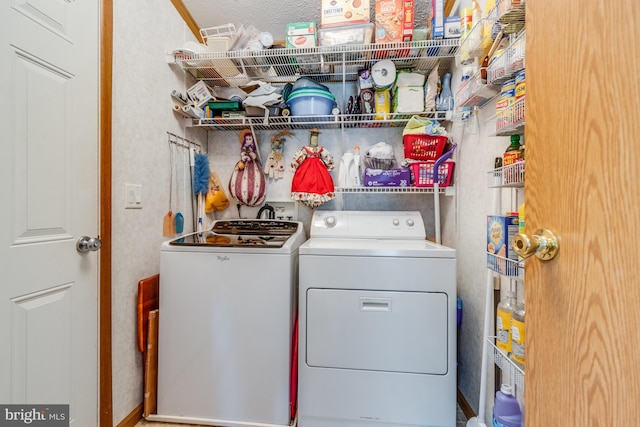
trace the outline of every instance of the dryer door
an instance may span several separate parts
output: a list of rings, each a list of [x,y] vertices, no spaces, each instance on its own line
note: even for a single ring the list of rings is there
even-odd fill
[[[448,372],[447,355],[447,294],[437,292],[395,292],[312,288],[307,290],[306,333],[306,363],[310,366],[317,367],[444,375]]]

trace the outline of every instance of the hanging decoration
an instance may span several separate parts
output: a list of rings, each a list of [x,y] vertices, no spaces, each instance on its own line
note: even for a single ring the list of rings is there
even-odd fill
[[[291,165],[295,172],[293,177],[291,189],[291,199],[298,201],[311,208],[315,208],[331,200],[335,197],[333,180],[329,172],[334,169],[333,155],[323,147],[318,145],[318,136],[321,132],[315,128],[310,130],[310,136],[309,145],[302,147],[294,156]]]
[[[284,129],[273,136],[271,140],[271,151],[265,163],[264,174],[275,180],[284,178],[284,169],[285,169],[283,156],[284,148],[284,137],[290,137],[294,135],[287,129]]]
[[[248,128],[240,132],[240,140],[241,146],[240,159],[236,164],[232,173],[228,186],[229,191],[231,195],[239,204],[249,206],[256,206],[262,204],[266,196],[266,180],[261,166],[258,148],[257,140],[253,131]]]

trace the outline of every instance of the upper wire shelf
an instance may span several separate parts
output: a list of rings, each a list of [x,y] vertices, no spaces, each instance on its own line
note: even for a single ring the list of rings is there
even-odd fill
[[[247,116],[228,118],[220,118],[186,119],[189,126],[204,127],[210,130],[238,130],[252,127],[257,130],[304,129],[316,128],[321,129],[362,128],[377,128],[404,127],[413,115],[439,120],[454,120],[454,114],[450,111],[434,111],[414,114],[398,113],[386,113],[382,119],[377,119],[371,114],[346,114],[306,116],[267,116],[253,117]]]
[[[431,71],[437,63],[440,70],[450,68],[458,51],[459,39],[445,39],[378,44],[322,46],[310,48],[280,48],[255,51],[234,51],[195,53],[179,50],[169,54],[168,61],[179,65],[198,79],[207,81],[216,86],[241,86],[257,79],[271,83],[289,83],[304,75],[314,77],[320,81],[356,81],[359,70],[371,67],[374,63],[387,58],[395,63],[396,68],[407,68],[416,70]]]

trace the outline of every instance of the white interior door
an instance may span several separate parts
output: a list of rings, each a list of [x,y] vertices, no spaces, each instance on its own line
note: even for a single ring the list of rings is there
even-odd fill
[[[83,235],[98,237],[98,122],[99,0],[13,0],[0,2],[0,94],[0,133],[2,151],[0,161],[0,258],[2,277],[0,293],[0,402],[20,404],[70,404],[71,426],[97,426],[98,342],[98,258],[96,252],[80,253],[76,250],[76,240]]]

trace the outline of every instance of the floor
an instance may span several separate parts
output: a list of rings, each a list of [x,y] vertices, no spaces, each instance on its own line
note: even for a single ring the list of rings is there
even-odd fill
[[[158,422],[153,422],[142,420],[137,423],[135,427],[198,427],[193,425],[177,424],[164,423]],[[466,425],[467,419],[461,409],[457,406],[456,427],[465,427]]]

